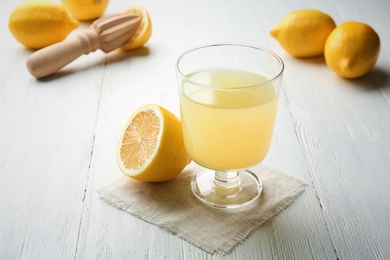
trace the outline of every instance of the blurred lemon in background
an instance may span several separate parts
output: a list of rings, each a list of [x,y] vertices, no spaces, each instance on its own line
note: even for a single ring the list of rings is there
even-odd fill
[[[109,2],[109,0],[61,0],[61,1],[69,10],[73,17],[79,20],[91,20],[99,18],[102,16]]]
[[[16,40],[28,48],[37,49],[42,48],[47,46],[64,40],[71,31],[78,27],[78,21],[69,16],[68,12],[64,6],[49,0],[39,0],[37,1],[27,1],[17,6],[10,15],[9,22],[9,30]]]

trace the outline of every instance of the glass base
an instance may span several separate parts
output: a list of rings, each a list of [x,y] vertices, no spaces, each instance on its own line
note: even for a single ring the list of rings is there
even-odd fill
[[[246,170],[235,172],[223,172],[206,169],[197,174],[193,179],[191,183],[191,188],[193,193],[200,201],[209,206],[220,208],[239,208],[249,204],[258,198],[262,191],[262,182],[255,174],[250,171]]]

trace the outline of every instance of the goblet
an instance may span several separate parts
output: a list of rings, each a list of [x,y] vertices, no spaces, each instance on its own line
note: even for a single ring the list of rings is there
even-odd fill
[[[191,183],[192,192],[197,198],[207,205],[220,208],[237,208],[248,204],[258,198],[262,190],[262,183],[256,174],[247,169],[259,164],[266,156],[270,147],[276,117],[282,77],[284,69],[284,63],[275,53],[263,48],[240,44],[220,43],[195,48],[188,50],[179,57],[176,66],[180,103],[180,113],[182,124],[182,132],[186,149],[193,161],[205,168],[194,177]]]

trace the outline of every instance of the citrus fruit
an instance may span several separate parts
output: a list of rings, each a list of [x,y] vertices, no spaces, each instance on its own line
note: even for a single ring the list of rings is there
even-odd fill
[[[143,8],[138,6],[131,6],[127,8],[122,12],[127,12],[138,15],[141,17],[141,24],[139,28],[135,34],[121,47],[121,49],[126,50],[132,50],[142,46],[150,39],[152,32],[152,25],[151,20],[149,14],[146,9]]]
[[[270,30],[270,35],[274,37],[287,52],[296,57],[312,57],[320,55],[324,52],[324,47],[327,37],[336,26],[332,18],[328,15],[320,11],[313,9],[302,9],[289,13],[283,17],[277,26]]]
[[[150,104],[138,108],[129,118],[124,127],[120,136],[117,152],[117,162],[123,174],[138,180],[149,182],[161,182],[171,180],[181,173],[184,168],[190,161],[189,156],[185,148],[182,133],[182,128],[181,123],[177,117],[169,111],[159,105]]]
[[[325,54],[325,61],[328,67],[341,77],[350,78],[356,78],[364,75],[370,71],[374,67],[380,52],[380,39],[377,33],[368,25],[364,23],[352,21],[348,21],[338,26],[329,36],[326,42],[324,56]]]
[[[61,0],[61,1],[69,10],[73,17],[79,20],[90,20],[98,18],[102,16],[109,2],[109,0]]]
[[[68,12],[64,6],[49,0],[40,0],[36,1],[27,1],[17,6],[10,15],[9,22],[9,28],[11,33],[18,42],[29,48],[36,49],[42,48],[61,41],[65,39],[72,30],[78,27],[78,21],[70,17]]]

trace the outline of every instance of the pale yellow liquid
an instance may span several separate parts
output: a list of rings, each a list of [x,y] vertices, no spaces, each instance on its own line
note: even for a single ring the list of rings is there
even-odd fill
[[[243,169],[255,165],[264,159],[270,147],[278,103],[278,96],[275,86],[271,84],[260,88],[254,88],[237,91],[237,87],[257,85],[268,80],[265,76],[245,71],[220,69],[197,72],[186,76],[192,80],[203,84],[236,91],[226,91],[206,89],[197,87],[188,82],[183,83],[183,90],[180,94],[181,108],[181,116],[185,146],[192,159],[199,164],[209,168],[221,170],[234,170]]]

